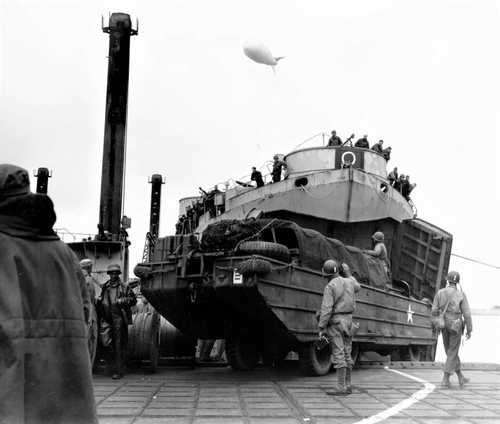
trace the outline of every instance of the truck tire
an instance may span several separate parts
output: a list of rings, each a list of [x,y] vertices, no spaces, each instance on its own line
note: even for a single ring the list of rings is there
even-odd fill
[[[272,271],[272,267],[271,263],[267,260],[254,257],[245,260],[239,264],[238,269],[239,273],[245,276],[255,275],[254,274],[262,276],[267,274]]]
[[[225,352],[229,364],[234,370],[243,371],[249,371],[254,369],[258,363],[259,359],[259,353],[254,343],[250,340],[246,341],[241,338],[237,339],[230,339],[226,340]]]
[[[129,327],[128,359],[134,361],[148,361],[148,369],[152,372],[156,372],[158,364],[159,352],[159,337],[160,315],[154,310],[145,311],[137,313],[133,316],[133,325]]]
[[[290,259],[290,252],[287,246],[277,243],[262,241],[245,241],[240,244],[237,249],[237,254],[252,254],[259,255],[271,258],[288,263]]]
[[[314,376],[320,376],[328,373],[332,365],[331,358],[332,349],[330,344],[320,351],[317,350],[313,342],[306,342],[308,343],[303,343],[299,350],[299,362],[301,370],[307,375]]]

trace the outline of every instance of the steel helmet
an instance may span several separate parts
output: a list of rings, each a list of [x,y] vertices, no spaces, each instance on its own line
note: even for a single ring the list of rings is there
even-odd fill
[[[119,272],[121,275],[121,269],[120,265],[116,264],[109,264],[107,268],[107,273],[109,274],[111,272]]]
[[[322,272],[326,275],[333,275],[338,273],[338,265],[336,261],[331,259],[325,261],[322,268]]]
[[[447,275],[447,281],[455,284],[460,282],[460,274],[456,271],[449,271]]]
[[[382,232],[378,231],[372,235],[372,239],[378,242],[380,242],[384,241],[384,234]]]
[[[83,268],[87,268],[92,266],[93,264],[91,260],[89,259],[82,259],[80,262],[80,267]]]

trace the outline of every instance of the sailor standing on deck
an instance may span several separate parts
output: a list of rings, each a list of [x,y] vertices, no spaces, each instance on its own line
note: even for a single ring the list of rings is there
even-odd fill
[[[320,337],[325,336],[332,342],[332,356],[334,364],[337,371],[337,379],[338,385],[337,390],[327,393],[335,395],[342,395],[352,393],[351,378],[351,371],[354,364],[351,356],[352,342],[352,314],[355,309],[355,293],[359,291],[360,285],[351,274],[349,268],[346,264],[342,264],[343,273],[347,276],[342,278],[339,274],[339,268],[336,261],[332,260],[326,260],[323,266],[323,274],[331,279],[325,288],[322,302],[320,316],[318,325]]]
[[[264,186],[264,183],[262,175],[260,171],[257,171],[256,167],[252,167],[251,180],[256,182],[256,187],[258,188]]]
[[[272,172],[271,171],[272,177],[272,182],[275,183],[281,181],[281,176],[283,167],[284,168],[286,168],[286,164],[284,161],[280,160],[278,155],[274,155],[273,159]]]
[[[367,137],[368,137],[367,135],[363,135],[363,137],[357,140],[354,146],[354,147],[363,148],[369,149],[369,143]]]
[[[328,145],[329,147],[340,146],[342,145],[342,141],[340,137],[337,135],[335,130],[334,129],[331,133],[331,136],[328,141]]]
[[[435,296],[431,312],[434,317],[444,313],[445,328],[441,330],[444,347],[447,357],[444,367],[444,372],[443,379],[441,384],[443,388],[450,388],[450,377],[453,373],[457,373],[460,388],[470,381],[462,374],[460,360],[458,355],[460,343],[464,328],[462,316],[465,321],[466,333],[467,340],[471,337],[472,329],[472,324],[470,308],[466,296],[462,291],[457,289],[457,285],[460,280],[460,276],[458,272],[454,271],[450,271],[447,276],[447,280],[448,286],[439,290]]]
[[[380,154],[382,154],[384,149],[383,148],[383,140],[379,140],[378,143],[374,144],[370,149]]]

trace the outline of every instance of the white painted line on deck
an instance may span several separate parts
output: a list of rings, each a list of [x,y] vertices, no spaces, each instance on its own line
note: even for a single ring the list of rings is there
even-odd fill
[[[389,408],[379,413],[356,422],[355,424],[374,424],[382,421],[390,417],[399,413],[405,409],[425,398],[427,396],[434,391],[435,385],[417,377],[392,369],[387,366],[383,367],[388,371],[401,375],[424,385],[424,388],[414,393],[408,398]]]

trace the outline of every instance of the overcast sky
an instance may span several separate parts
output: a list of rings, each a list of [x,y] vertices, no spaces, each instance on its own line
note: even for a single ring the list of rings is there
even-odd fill
[[[14,163],[32,169],[43,166],[54,170],[48,192],[55,201],[59,226],[80,233],[95,233],[98,220],[107,66],[108,36],[101,31],[101,14],[123,11],[140,20],[139,36],[132,39],[129,93],[125,214],[131,217],[131,263],[140,261],[149,219],[150,174],[159,173],[166,177],[162,202],[161,235],[172,234],[177,217],[179,198],[198,194],[198,186],[206,187],[249,174],[251,165],[260,167],[276,153],[287,153],[311,135],[336,129],[340,136],[368,134],[371,144],[381,138],[394,149],[389,166],[396,166],[418,184],[412,195],[420,217],[454,234],[453,252],[499,265],[499,165],[500,31],[498,2],[490,1],[296,1],[138,1],[2,0],[0,9],[1,31],[0,162]],[[452,258],[452,267],[462,272],[463,286],[474,308],[500,304],[500,271]],[[242,52],[245,40],[261,40],[278,56],[287,56],[278,66],[276,77],[269,67],[253,63]],[[305,146],[321,143],[317,138]]]

